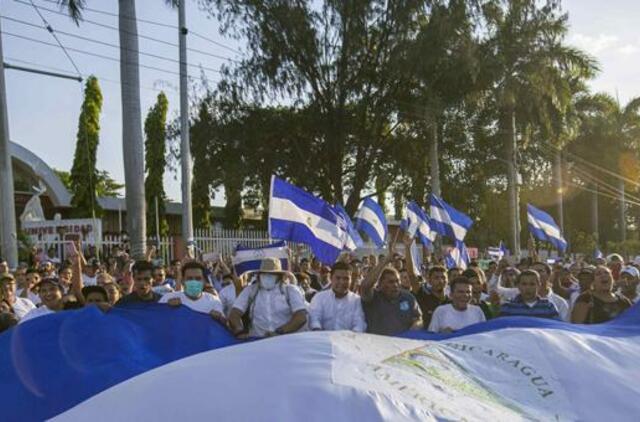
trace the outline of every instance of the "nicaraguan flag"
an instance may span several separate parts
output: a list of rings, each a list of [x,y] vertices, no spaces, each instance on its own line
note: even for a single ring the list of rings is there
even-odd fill
[[[500,260],[507,255],[507,249],[503,242],[501,241],[498,247],[490,247],[488,248],[488,252],[489,256],[496,260]]]
[[[410,237],[414,237],[417,235],[420,239],[423,245],[431,246],[435,240],[437,232],[431,228],[431,220],[424,211],[415,201],[411,201],[407,206],[406,211],[406,220],[403,224],[407,227],[405,229]]]
[[[274,176],[272,178],[269,208],[269,233],[272,238],[286,240],[303,243],[309,245],[315,257],[321,262],[327,265],[332,265],[337,259],[345,245],[345,239],[344,230],[340,226],[341,219],[331,205],[319,198]]]
[[[465,243],[457,240],[455,247],[449,251],[445,258],[445,262],[448,269],[455,268],[459,268],[463,270],[466,270],[470,261],[470,259]]]
[[[375,243],[377,247],[381,247],[384,245],[388,231],[386,217],[380,205],[370,198],[365,198],[361,207],[357,212],[355,216],[355,225],[356,229],[366,233],[369,238]]]
[[[155,303],[116,307],[105,313],[93,305],[76,311],[64,311],[30,320],[0,335],[0,392],[3,421],[143,421],[210,420],[213,414],[230,421],[301,421],[320,418],[334,422],[363,421],[487,420],[496,421],[534,420],[635,422],[640,412],[640,388],[634,368],[640,355],[640,306],[634,306],[614,320],[598,325],[570,324],[562,321],[521,317],[499,318],[466,327],[452,334],[434,334],[421,329],[396,337],[338,331],[314,331],[273,337],[266,340],[240,342],[207,314],[194,312],[183,306],[175,308]],[[216,392],[194,401],[194,392]]]
[[[345,238],[344,244],[344,249],[349,251],[353,251],[364,246],[364,242],[358,232],[355,228],[347,212],[340,204],[336,204],[335,209],[338,215],[341,219],[343,220],[339,221],[339,225],[343,231]]]
[[[527,205],[528,217],[528,223],[529,229],[533,236],[539,240],[548,242],[555,246],[560,252],[565,253],[567,246],[567,242],[564,238],[559,227],[551,216],[543,211],[529,204]]]
[[[431,228],[441,235],[446,236],[457,241],[463,241],[468,231],[473,223],[472,219],[467,215],[457,210],[448,204],[444,200],[433,194],[429,194],[431,218]]]
[[[596,250],[594,252],[594,259],[603,259],[604,257],[604,255],[602,251],[598,248],[596,248]]]
[[[248,271],[260,270],[261,263],[264,258],[275,258],[280,260],[283,269],[288,270],[288,264],[289,252],[285,242],[282,241],[260,247],[254,248],[244,246],[239,244],[236,248],[232,260],[236,274],[239,276]]]

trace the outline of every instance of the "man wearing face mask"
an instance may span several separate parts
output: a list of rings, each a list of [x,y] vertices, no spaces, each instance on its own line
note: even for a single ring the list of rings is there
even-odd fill
[[[253,275],[257,275],[257,280],[242,291],[236,300],[229,315],[230,326],[234,334],[240,336],[244,331],[242,316],[248,311],[250,323],[249,335],[255,337],[265,337],[291,333],[299,330],[307,323],[307,313],[304,298],[297,287],[287,283],[286,278],[290,273],[282,270],[280,260],[271,258],[267,258],[262,261],[260,270],[246,275],[250,281]]]
[[[198,262],[192,261],[184,264],[181,269],[184,291],[172,292],[166,294],[160,299],[158,303],[166,303],[172,306],[179,306],[184,305],[197,312],[209,314],[213,318],[221,322],[225,323],[226,321],[224,317],[223,306],[220,300],[212,294],[204,292],[205,282],[205,267]]]

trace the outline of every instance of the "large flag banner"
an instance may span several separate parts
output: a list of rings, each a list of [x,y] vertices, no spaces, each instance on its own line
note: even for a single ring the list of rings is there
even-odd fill
[[[365,198],[361,207],[357,212],[355,216],[355,225],[357,229],[367,234],[368,237],[375,243],[377,247],[381,247],[384,245],[388,230],[386,218],[383,209],[372,198]]]
[[[640,414],[640,392],[636,359],[640,354],[640,308],[636,306],[612,321],[597,325],[573,325],[560,321],[520,317],[495,319],[468,327],[453,334],[433,334],[422,330],[408,332],[402,338],[344,332],[306,332],[250,342],[240,343],[208,315],[158,304],[113,309],[105,313],[92,306],[33,319],[0,335],[0,396],[2,400],[2,420],[11,421],[132,421],[210,420],[213,414],[230,421],[295,421],[320,419],[334,421],[385,421],[466,420],[517,421],[526,420],[635,422]],[[206,398],[194,400],[194,395],[205,394]]]
[[[431,219],[431,226],[433,230],[442,235],[457,241],[463,241],[468,231],[473,223],[472,219],[467,215],[457,210],[436,195],[431,194],[429,195]]]
[[[406,209],[406,222],[403,224],[407,227],[405,229],[410,237],[414,237],[417,235],[420,239],[423,245],[427,246],[431,246],[437,237],[437,232],[431,228],[431,221],[422,208],[414,201],[410,201]]]
[[[529,204],[527,206],[527,214],[529,230],[537,240],[549,242],[561,252],[564,253],[567,247],[567,242],[564,238],[559,227],[551,216],[543,211]]]
[[[261,263],[264,258],[275,258],[280,260],[283,269],[288,270],[288,264],[289,252],[284,240],[264,246],[255,248],[248,247],[240,244],[236,247],[235,252],[232,258],[232,262],[236,273],[239,276],[248,271],[260,270]]]
[[[344,242],[344,249],[349,251],[353,251],[364,246],[364,242],[356,229],[353,224],[347,212],[340,204],[336,204],[335,209],[339,217],[339,225],[343,231],[345,239]]]
[[[316,258],[321,262],[327,265],[332,265],[337,259],[345,245],[345,238],[344,231],[341,227],[341,219],[330,204],[301,189],[278,178],[273,175],[271,183],[271,190],[269,208],[269,232],[271,238],[286,240],[308,244]]]

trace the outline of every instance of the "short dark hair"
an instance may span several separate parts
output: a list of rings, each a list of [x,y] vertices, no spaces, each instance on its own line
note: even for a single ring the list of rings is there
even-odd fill
[[[526,276],[531,276],[535,277],[538,283],[540,282],[540,277],[538,272],[534,270],[530,269],[528,269],[523,271],[519,274],[518,275],[516,279],[516,285],[520,283],[521,279]]]
[[[307,258],[303,258],[298,262],[301,264],[310,262],[309,261],[309,259]]]
[[[178,264],[179,264],[182,262],[178,259],[174,259],[170,261],[170,265],[173,265],[171,266]]]
[[[441,272],[445,274],[447,274],[447,270],[444,266],[438,265],[431,267],[428,272],[428,276],[430,277],[436,272]]]
[[[186,271],[190,269],[198,269],[202,271],[203,275],[206,273],[206,269],[204,265],[197,261],[192,261],[185,263],[181,268],[181,272],[183,279]]]
[[[548,264],[544,262],[537,261],[530,265],[533,266],[541,266],[545,268],[545,271],[547,275],[550,275],[552,270],[551,266]]]
[[[142,260],[138,260],[140,261],[136,261],[132,267],[132,272],[135,276],[136,273],[146,272],[148,271],[152,273],[154,268],[151,262]]]
[[[352,269],[351,265],[344,262],[339,261],[339,262],[334,263],[330,271],[330,275],[332,275],[337,271],[342,270],[346,271],[350,273],[352,272]]]
[[[85,298],[90,294],[95,293],[97,293],[102,294],[104,301],[107,302],[108,300],[108,295],[106,291],[103,286],[93,285],[89,286],[86,286],[82,288],[82,293]]]
[[[480,276],[479,271],[475,268],[470,268],[466,270],[460,275],[469,279],[474,278],[480,278]]]
[[[391,274],[398,277],[399,279],[399,274],[397,270],[394,268],[390,267],[385,267],[380,275],[379,280],[383,279],[387,274]]]
[[[450,283],[450,291],[452,294],[455,290],[455,289],[458,284],[463,284],[471,286],[472,284],[470,280],[466,277],[463,275],[454,278]]]

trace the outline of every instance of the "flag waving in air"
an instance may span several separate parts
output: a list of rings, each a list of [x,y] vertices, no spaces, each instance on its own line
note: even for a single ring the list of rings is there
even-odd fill
[[[336,204],[335,209],[338,215],[342,220],[339,220],[339,225],[342,229],[345,237],[344,242],[344,249],[349,251],[353,251],[363,246],[364,242],[358,232],[355,228],[347,212],[340,204]]]
[[[422,209],[415,201],[411,201],[407,206],[406,213],[406,231],[410,237],[418,236],[423,244],[429,246],[433,244],[437,235],[436,231],[432,230],[431,225],[431,220]]]
[[[430,201],[431,223],[432,228],[438,233],[457,241],[463,241],[468,231],[473,223],[472,219],[467,215],[457,210],[448,204],[444,200],[433,194],[429,194]]]
[[[564,253],[567,247],[567,242],[562,235],[560,228],[552,217],[543,211],[529,204],[527,205],[528,217],[528,223],[529,229],[533,236],[539,240],[549,242],[561,252]]]
[[[263,259],[266,258],[275,258],[280,260],[283,269],[288,269],[288,260],[289,254],[288,249],[284,241],[280,241],[275,243],[260,247],[254,248],[247,247],[240,244],[236,247],[232,260],[236,274],[239,276],[248,271],[252,271],[259,270]]]
[[[283,180],[274,176],[272,177],[269,210],[269,233],[272,238],[292,241],[307,244],[319,261],[327,265],[332,265],[337,259],[345,245],[344,221],[330,204],[319,198]]]
[[[455,268],[459,268],[463,270],[466,270],[470,261],[470,259],[465,243],[460,241],[456,241],[456,246],[446,255],[445,260],[446,265],[448,269]]]
[[[387,223],[385,215],[380,205],[370,198],[366,198],[355,216],[355,224],[357,229],[367,234],[368,237],[375,243],[377,247],[381,247],[384,245],[387,234]]]

